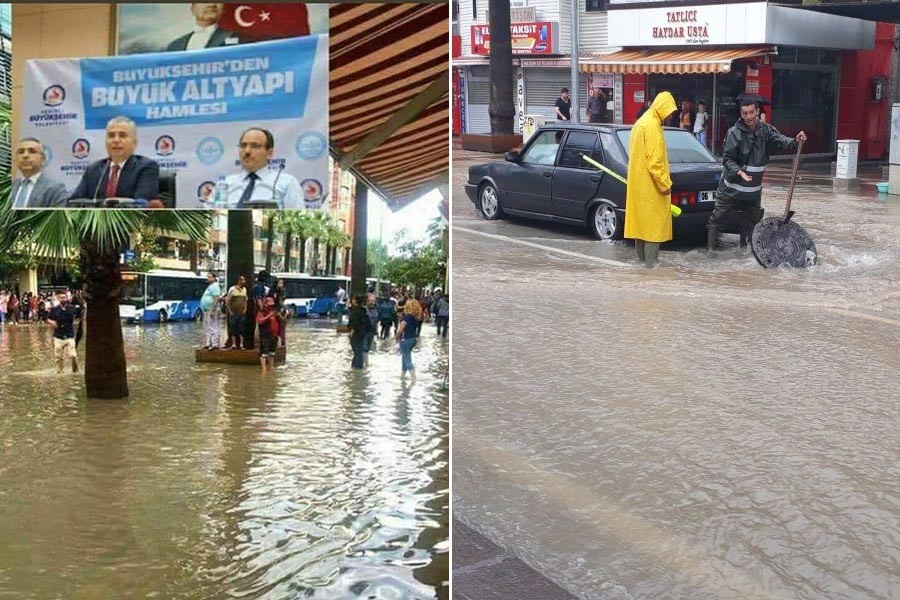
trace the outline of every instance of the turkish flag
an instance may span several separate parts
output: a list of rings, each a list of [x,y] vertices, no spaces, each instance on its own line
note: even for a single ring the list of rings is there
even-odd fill
[[[305,4],[299,3],[248,3],[246,4],[226,4],[226,8],[219,24],[220,28],[232,31],[238,34],[242,42],[253,42],[301,36],[310,34],[310,28],[307,8]]]

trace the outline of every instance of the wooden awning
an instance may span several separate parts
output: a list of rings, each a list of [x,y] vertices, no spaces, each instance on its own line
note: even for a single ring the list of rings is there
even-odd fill
[[[726,73],[730,71],[732,60],[766,55],[774,52],[770,46],[737,48],[657,51],[650,52],[631,49],[604,55],[582,56],[579,60],[579,67],[582,72],[621,73],[664,73],[677,74],[700,73]]]
[[[332,152],[342,168],[350,168],[366,182],[396,210],[434,188],[446,183],[449,177],[449,4],[335,4],[330,10],[330,131]]]

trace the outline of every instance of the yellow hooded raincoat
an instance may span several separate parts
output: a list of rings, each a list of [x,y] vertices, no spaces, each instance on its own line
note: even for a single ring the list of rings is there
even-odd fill
[[[673,238],[670,194],[661,192],[670,190],[672,185],[665,141],[662,126],[663,121],[678,108],[670,92],[662,92],[657,95],[649,109],[638,120],[631,130],[628,167],[624,237],[652,242],[666,242]]]

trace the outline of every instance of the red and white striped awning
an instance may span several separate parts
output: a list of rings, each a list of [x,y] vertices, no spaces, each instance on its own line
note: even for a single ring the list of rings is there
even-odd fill
[[[330,10],[330,131],[332,150],[342,167],[352,169],[396,210],[437,186],[446,185],[449,178],[449,3],[443,4],[334,4]]]
[[[730,71],[732,62],[737,59],[766,55],[773,52],[771,46],[715,49],[646,51],[630,49],[603,55],[582,56],[579,60],[579,67],[582,72],[617,73],[662,73],[677,74],[700,73],[726,73]]]

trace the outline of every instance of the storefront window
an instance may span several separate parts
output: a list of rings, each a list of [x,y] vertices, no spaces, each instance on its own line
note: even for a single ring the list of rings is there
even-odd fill
[[[812,70],[780,68],[776,67],[774,71],[773,86],[773,112],[769,121],[784,134],[792,136],[802,130],[806,132],[809,138],[804,151],[812,153],[828,153],[833,152],[838,73],[832,70]]]

